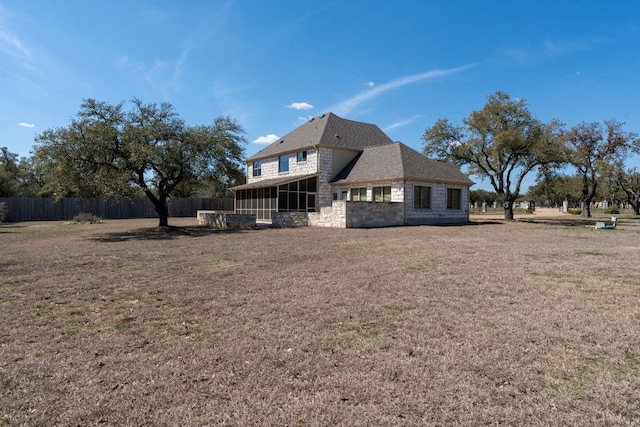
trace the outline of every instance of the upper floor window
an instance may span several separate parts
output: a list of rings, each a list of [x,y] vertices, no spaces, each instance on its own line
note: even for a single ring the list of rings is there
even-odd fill
[[[421,186],[416,185],[414,188],[414,209],[430,209],[430,197],[431,187]]]
[[[288,172],[289,170],[289,157],[288,155],[284,155],[279,157],[279,172]]]
[[[351,201],[367,201],[367,189],[365,188],[355,188],[351,189]]]
[[[297,162],[303,162],[307,161],[307,151],[305,150],[306,151],[297,152]]]
[[[384,187],[373,187],[373,198],[374,202],[391,202],[391,188],[390,186],[386,186]]]
[[[254,161],[253,164],[253,175],[254,177],[258,177],[261,176],[261,170],[262,162],[260,161]]]
[[[447,191],[447,209],[455,209],[457,210],[461,208],[461,191],[460,189],[448,188]]]

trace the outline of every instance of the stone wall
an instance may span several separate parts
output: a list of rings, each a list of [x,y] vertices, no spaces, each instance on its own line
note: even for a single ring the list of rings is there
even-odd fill
[[[288,228],[303,227],[309,226],[308,213],[304,212],[272,212],[272,227],[284,227]]]
[[[313,212],[308,214],[309,222],[309,226],[336,228],[346,228],[346,201],[334,201],[332,206],[321,207],[319,212]]]
[[[404,224],[404,207],[403,203],[391,202],[346,202],[346,228],[360,228],[379,227],[398,226]]]
[[[197,210],[197,217],[199,225],[215,228],[224,229],[241,229],[252,228],[256,226],[256,215],[246,214],[237,214],[213,211]]]
[[[354,202],[338,200],[333,202],[331,207],[322,207],[319,212],[308,214],[309,222],[310,226],[338,228],[360,228],[381,227],[402,225],[404,222],[404,208],[402,203],[388,202],[377,203],[371,202]]]

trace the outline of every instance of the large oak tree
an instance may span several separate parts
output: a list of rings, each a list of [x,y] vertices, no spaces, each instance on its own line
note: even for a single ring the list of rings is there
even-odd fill
[[[564,160],[565,148],[561,135],[561,123],[555,119],[546,124],[534,118],[527,107],[524,99],[512,99],[508,93],[498,91],[488,97],[487,102],[481,110],[473,111],[467,118],[463,119],[463,125],[454,125],[447,119],[440,119],[431,127],[426,129],[423,138],[425,142],[424,151],[426,155],[453,162],[461,167],[466,166],[469,174],[487,179],[502,201],[504,210],[504,219],[513,220],[513,205],[519,194],[524,177],[531,172],[559,165]]]
[[[16,195],[16,189],[18,182],[19,169],[18,164],[17,155],[12,153],[5,147],[0,147],[0,197],[8,197]]]
[[[152,202],[159,217],[159,226],[168,226],[168,198],[177,191],[183,196],[203,182],[232,180],[242,173],[241,163],[244,152],[242,145],[246,142],[243,129],[238,123],[228,117],[215,117],[212,125],[186,126],[170,103],[146,104],[135,98],[131,110],[125,111],[122,103],[114,105],[87,98],[81,105],[80,111],[67,127],[46,130],[36,137],[36,145],[33,157],[41,170],[50,192],[59,197],[129,196],[141,191]]]
[[[614,120],[604,121],[604,126],[596,122],[587,123],[583,122],[576,125],[566,132],[565,136],[570,149],[569,158],[569,163],[575,167],[582,181],[581,216],[586,217],[591,217],[591,204],[597,194],[598,184],[609,164],[622,157],[630,150],[637,146],[638,137],[635,133],[622,130],[623,124]]]
[[[621,166],[618,170],[618,174],[616,177],[617,182],[626,197],[626,201],[631,205],[634,211],[635,215],[640,215],[640,173],[634,168],[629,168],[625,170]]]

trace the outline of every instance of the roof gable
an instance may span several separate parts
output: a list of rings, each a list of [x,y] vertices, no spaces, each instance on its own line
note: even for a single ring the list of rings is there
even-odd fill
[[[390,179],[405,179],[455,183],[463,185],[470,185],[474,183],[454,165],[447,162],[431,159],[399,142],[389,144],[365,148],[340,172],[331,180],[332,183],[347,182],[357,182]]]
[[[330,112],[313,118],[247,159],[249,161],[270,157],[285,153],[298,151],[315,146],[323,146],[361,150],[367,147],[388,144],[393,142],[386,134],[375,125],[341,118]]]

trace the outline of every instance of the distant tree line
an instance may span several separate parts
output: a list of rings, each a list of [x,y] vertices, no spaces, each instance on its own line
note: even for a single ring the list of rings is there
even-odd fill
[[[461,125],[451,123],[447,118],[437,120],[423,135],[425,155],[453,162],[466,170],[469,175],[481,177],[489,182],[503,206],[505,219],[512,220],[514,203],[523,195],[521,189],[524,177],[532,173],[537,173],[537,184],[529,190],[529,196],[542,197],[547,204],[557,204],[567,200],[580,205],[582,216],[591,217],[591,204],[597,200],[609,200],[613,203],[625,201],[630,204],[638,215],[640,206],[640,178],[636,169],[627,163],[631,152],[640,153],[640,141],[637,134],[623,129],[624,124],[612,119],[601,122],[580,123],[568,129],[557,118],[545,123],[535,118],[528,108],[524,99],[512,99],[508,93],[498,92],[489,96],[483,108],[473,112],[463,120]],[[574,170],[574,174],[562,175],[566,170]]]

